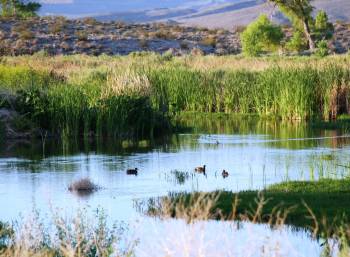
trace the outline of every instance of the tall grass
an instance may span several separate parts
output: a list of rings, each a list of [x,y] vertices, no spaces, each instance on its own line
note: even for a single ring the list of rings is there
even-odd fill
[[[200,57],[166,58],[155,54],[123,57],[93,57],[78,56],[49,58],[41,56],[39,62],[30,57],[4,58],[0,67],[0,92],[15,95],[18,110],[52,133],[70,136],[89,135],[106,136],[115,138],[132,137],[146,137],[168,128],[172,115],[179,112],[190,111],[213,113],[221,113],[256,114],[260,116],[275,116],[287,120],[328,119],[350,113],[349,99],[350,85],[350,60],[345,57],[319,59],[293,59],[287,58],[262,60],[214,57]],[[252,69],[247,68],[248,63],[252,65]],[[261,67],[256,68],[257,62]]]
[[[181,67],[177,68],[169,68],[153,70],[150,74],[151,85],[155,87],[162,95],[161,99],[166,99],[169,110],[184,111],[219,112],[247,114],[255,113],[261,116],[271,115],[293,120],[295,119],[302,120],[314,118],[330,118],[332,109],[348,113],[348,90],[350,86],[350,72],[340,67],[334,66],[327,66],[321,69],[302,68],[292,67],[286,68],[274,67],[258,72],[253,72],[245,70],[228,72],[218,71],[204,72],[189,70]],[[333,89],[338,87],[343,89],[334,91]]]

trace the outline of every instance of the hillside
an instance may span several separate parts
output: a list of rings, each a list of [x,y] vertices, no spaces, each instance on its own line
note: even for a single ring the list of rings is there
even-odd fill
[[[235,26],[246,25],[256,18],[260,13],[265,13],[278,22],[286,22],[286,20],[280,12],[265,0],[178,0],[166,1],[146,0],[124,1],[102,0],[98,1],[94,0],[40,0],[43,5],[40,13],[42,16],[51,15],[62,15],[71,18],[94,17],[101,21],[121,21],[135,23],[168,22],[194,26],[231,29]],[[350,0],[314,0],[314,6],[318,9],[326,10],[333,22],[340,20],[344,22],[350,22]]]
[[[230,29],[235,26],[245,25],[257,18],[260,14],[265,13],[275,21],[283,24],[287,21],[280,12],[275,7],[263,0],[247,0],[233,1],[228,0],[221,2],[216,2],[208,5],[184,7],[179,6],[174,8],[162,8],[146,10],[123,12],[119,12],[108,14],[94,16],[98,19],[103,21],[120,20],[130,22],[153,22],[157,21],[170,22],[193,26],[213,28],[221,28]],[[344,22],[350,22],[350,0],[315,0],[314,3],[316,10],[326,10],[330,18],[333,22],[340,20]]]
[[[212,28],[224,28],[229,29],[233,26],[245,25],[257,18],[260,14],[265,13],[277,22],[285,22],[285,19],[279,11],[270,4],[266,3],[258,3],[261,1],[250,1],[251,4],[244,6],[237,4],[228,5],[224,7],[190,16],[184,16],[177,19],[178,22],[193,26],[200,26]],[[334,22],[338,20],[345,22],[350,22],[350,0],[317,0],[313,2],[317,10],[326,10],[330,18],[330,20]]]

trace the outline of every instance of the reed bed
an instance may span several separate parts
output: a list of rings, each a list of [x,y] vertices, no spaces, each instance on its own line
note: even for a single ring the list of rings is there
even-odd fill
[[[144,137],[154,136],[169,129],[174,116],[182,112],[254,114],[261,116],[272,116],[287,120],[334,119],[343,114],[350,114],[349,98],[350,82],[350,58],[346,56],[331,57],[320,59],[310,57],[245,59],[238,57],[198,57],[190,56],[178,58],[153,54],[137,54],[125,57],[113,57],[61,56],[55,57],[35,56],[5,57],[1,60],[0,71],[0,95],[13,95],[15,104],[10,104],[0,101],[1,107],[9,105],[46,130],[52,133],[67,136],[95,135],[117,138]]]

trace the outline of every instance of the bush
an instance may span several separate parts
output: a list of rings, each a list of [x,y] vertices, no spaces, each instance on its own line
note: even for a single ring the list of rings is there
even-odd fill
[[[303,50],[307,49],[307,43],[303,34],[303,32],[299,31],[295,31],[293,34],[292,38],[287,42],[286,47],[288,50],[293,51],[299,52]]]
[[[215,48],[216,46],[217,40],[215,36],[210,36],[203,38],[203,40],[201,41],[201,45],[202,44],[206,46],[210,46]]]
[[[328,44],[326,40],[322,40],[317,43],[317,49],[315,53],[317,56],[324,57],[328,55]]]
[[[334,30],[333,24],[329,22],[327,14],[323,11],[319,11],[316,16],[315,21],[315,33],[316,37],[318,40],[329,39],[332,37]]]
[[[48,27],[48,32],[51,34],[57,34],[61,32],[65,29],[66,25],[67,24],[63,21],[59,20],[57,22],[56,20],[53,24],[49,24]]]
[[[79,41],[87,41],[88,39],[88,34],[84,31],[77,31],[75,34],[75,35]]]
[[[248,56],[256,56],[260,55],[264,51],[275,51],[278,47],[283,37],[283,33],[280,26],[273,25],[266,15],[261,15],[258,19],[249,25],[245,31],[241,34],[242,48],[244,54]]]
[[[23,40],[30,40],[35,38],[35,36],[33,32],[29,30],[27,30],[19,32],[19,38]]]

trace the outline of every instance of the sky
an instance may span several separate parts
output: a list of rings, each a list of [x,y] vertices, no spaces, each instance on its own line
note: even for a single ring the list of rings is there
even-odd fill
[[[40,0],[42,7],[40,11],[42,15],[49,15],[51,14],[72,16],[87,15],[106,14],[120,12],[126,12],[143,10],[148,9],[162,8],[187,7],[196,8],[197,6],[201,6],[216,3],[232,2],[238,0]]]

